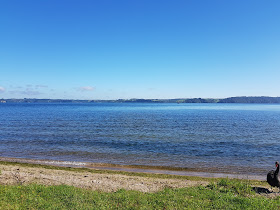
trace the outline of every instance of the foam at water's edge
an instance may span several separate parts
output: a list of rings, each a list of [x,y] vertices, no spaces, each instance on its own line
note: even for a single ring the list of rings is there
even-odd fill
[[[72,161],[67,161],[49,160],[38,160],[32,159],[18,158],[14,158],[0,157],[0,161],[15,162],[23,163],[40,164],[47,165],[64,166],[83,166],[87,165],[87,163]]]

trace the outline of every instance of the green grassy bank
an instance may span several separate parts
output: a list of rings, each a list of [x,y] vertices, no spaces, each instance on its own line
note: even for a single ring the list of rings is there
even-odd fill
[[[177,189],[166,188],[162,191],[153,193],[144,193],[137,191],[119,190],[115,192],[108,193],[83,189],[65,185],[55,186],[47,186],[35,184],[20,185],[0,185],[0,209],[280,209],[280,198],[278,194],[272,193],[267,196],[256,193],[252,186],[263,186],[268,189],[268,185],[264,182],[251,180],[224,179],[210,178],[192,177],[169,175],[126,172],[103,170],[96,170],[84,168],[71,168],[33,164],[6,162],[1,161],[0,165],[41,168],[92,173],[111,174],[121,174],[131,176],[172,179],[195,180],[200,180],[209,181],[208,186],[200,186]]]
[[[180,189],[166,189],[162,191],[154,193],[143,193],[136,191],[131,191],[121,190],[111,193],[107,193],[82,189],[64,185],[56,186],[45,186],[33,184],[29,185],[19,185],[15,186],[7,185],[6,186],[0,185],[0,209],[185,209],[257,209],[280,209],[280,197],[270,198],[256,194],[251,186],[249,181],[242,181],[226,179],[221,179],[217,182],[214,182],[204,187],[200,186]]]

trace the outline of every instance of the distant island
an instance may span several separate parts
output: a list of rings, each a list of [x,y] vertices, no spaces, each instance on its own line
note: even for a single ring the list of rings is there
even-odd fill
[[[206,98],[190,98],[168,99],[129,99],[107,100],[85,100],[51,99],[34,99],[30,98],[18,99],[0,99],[0,103],[251,103],[274,104],[280,104],[280,97],[255,96],[245,97],[247,96],[243,96],[239,97],[232,97],[220,99]]]

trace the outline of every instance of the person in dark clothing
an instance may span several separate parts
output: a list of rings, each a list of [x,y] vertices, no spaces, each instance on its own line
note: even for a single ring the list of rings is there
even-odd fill
[[[267,181],[272,187],[276,187],[280,188],[280,184],[278,176],[279,172],[279,162],[277,162],[279,161],[275,162],[276,169],[275,171],[273,170],[269,171],[269,173],[267,175]]]

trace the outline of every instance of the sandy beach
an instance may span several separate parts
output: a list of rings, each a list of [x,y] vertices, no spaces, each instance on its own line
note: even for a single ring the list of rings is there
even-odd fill
[[[54,164],[43,164],[25,163],[29,159],[5,158],[0,158],[0,185],[18,185],[39,184],[48,186],[53,185],[65,185],[102,192],[115,192],[121,189],[129,190],[133,190],[146,193],[151,193],[160,191],[166,188],[182,188],[198,186],[206,186],[218,179],[210,179],[213,178],[219,178],[219,176],[208,177],[208,178],[194,174],[191,176],[177,175],[173,176],[172,173],[168,174],[165,170],[154,170],[155,174],[151,171],[143,173],[138,173],[131,167],[132,174],[127,166],[122,169],[124,170],[107,170],[108,166],[106,167],[99,163],[99,170],[98,168],[76,167],[72,167],[58,166]],[[280,196],[279,190],[275,188],[270,188],[268,184],[264,180],[250,179],[253,183],[252,187],[259,195],[272,198]],[[249,177],[244,178],[249,180]]]
[[[0,161],[0,168],[1,172],[0,179],[0,184],[25,184],[36,183],[46,185],[59,185],[63,184],[87,189],[98,190],[106,192],[112,192],[116,191],[120,189],[135,190],[143,192],[153,192],[161,190],[166,187],[174,188],[178,188],[194,186],[201,185],[206,185],[209,183],[206,181],[197,181],[182,179],[167,179],[144,177],[132,176],[117,174],[96,173],[73,171],[60,170],[22,166],[18,165],[2,165]]]
[[[253,175],[252,173],[231,173],[228,171],[221,172],[221,169],[213,168],[208,168],[207,170],[203,170],[194,168],[178,168],[174,167],[154,166],[132,165],[122,165],[102,163],[79,162],[71,161],[46,160],[44,160],[20,158],[0,157],[0,161],[9,162],[13,162],[33,164],[47,165],[63,167],[83,168],[87,168],[97,170],[108,170],[113,171],[142,173],[161,174],[171,175],[188,176],[202,177],[209,178],[230,178],[243,179],[258,180],[262,181],[266,180],[266,173]]]

